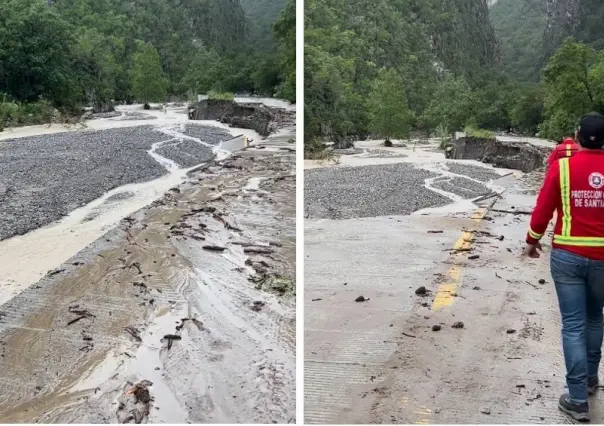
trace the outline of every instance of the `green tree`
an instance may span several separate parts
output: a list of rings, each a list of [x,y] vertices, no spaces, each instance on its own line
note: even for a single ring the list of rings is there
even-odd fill
[[[540,87],[533,87],[528,89],[521,95],[519,97],[513,106],[510,113],[512,122],[512,125],[523,133],[527,133],[533,135],[538,132],[539,126],[543,119],[544,106],[543,93]]]
[[[542,62],[545,51],[544,42],[544,34],[546,26],[546,2],[541,0],[499,0],[495,5],[491,7],[489,15],[500,41],[503,59],[503,70],[516,80],[523,83],[528,82],[535,83],[539,81]]]
[[[77,72],[79,85],[83,89],[87,101],[92,104],[95,111],[105,111],[112,108],[111,101],[116,96],[118,79],[123,72],[123,68],[118,62],[114,53],[122,48],[120,38],[105,36],[94,29],[83,28],[78,36],[78,43],[73,47],[74,59],[74,68]]]
[[[159,56],[156,49],[149,43],[140,42],[133,59],[132,80],[132,85],[135,96],[145,103],[156,101],[163,101],[166,95],[168,81],[162,70]]]
[[[259,60],[259,64],[256,70],[253,72],[251,77],[253,81],[255,91],[258,93],[272,96],[275,88],[280,82],[280,71],[278,66],[276,66],[273,56],[269,56]]]
[[[457,77],[449,73],[447,73],[435,92],[422,120],[424,127],[429,130],[433,130],[440,125],[447,129],[450,132],[463,129],[468,124],[478,125],[470,122],[474,115],[475,98],[469,85],[463,77]]]
[[[403,79],[394,69],[382,69],[373,84],[373,89],[369,98],[368,105],[370,120],[370,129],[378,136],[386,137],[386,143],[390,142],[392,138],[398,138],[400,139],[408,137],[413,120],[413,115],[409,109],[405,93]]]
[[[263,52],[275,52],[277,45],[272,28],[273,24],[278,20],[281,12],[285,7],[287,0],[241,0],[241,5],[244,10],[250,24],[250,35],[255,45],[259,49]]]
[[[276,37],[280,44],[278,56],[281,70],[281,83],[278,89],[278,96],[279,96],[292,102],[296,102],[296,4],[295,0],[288,0],[286,6],[282,11],[280,17],[275,23],[273,28]]]
[[[223,59],[214,49],[200,49],[188,65],[188,69],[183,81],[183,85],[197,93],[207,93],[212,90],[220,92],[225,91],[223,80],[226,75],[226,67]]]
[[[51,8],[47,7],[46,2],[35,0],[0,0],[0,29],[0,92],[5,92],[15,99],[22,101],[37,101],[41,96],[50,99],[60,104],[68,103],[77,91],[73,83],[75,79],[71,67],[70,51],[74,41],[70,26]]]
[[[544,104],[544,112],[545,120],[539,128],[543,136],[554,139],[559,139],[568,134],[573,132],[580,117],[586,113],[593,110],[604,112],[601,83],[598,79],[602,77],[604,64],[601,57],[590,47],[568,38],[549,60],[543,74],[545,99]]]

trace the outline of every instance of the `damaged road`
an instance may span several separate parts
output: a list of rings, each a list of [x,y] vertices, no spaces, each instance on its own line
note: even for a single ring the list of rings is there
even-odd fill
[[[291,134],[263,140],[223,160],[218,159],[188,172],[187,179],[149,206],[135,212],[89,246],[0,307],[0,364],[2,371],[0,398],[0,418],[3,422],[52,423],[280,423],[295,422],[295,155],[290,149]]]
[[[442,153],[435,157],[432,144],[415,148],[389,148],[404,157],[369,158],[362,153],[340,157],[341,165],[330,167],[337,178],[338,169],[357,176],[356,185],[363,183],[364,168],[400,162],[412,168],[440,173],[441,177],[426,177],[424,186],[412,174],[400,176],[399,181],[416,183],[406,190],[420,209],[410,213],[403,207],[383,206],[384,213],[369,217],[376,205],[365,208],[361,199],[353,216],[345,195],[332,188],[332,210],[346,212],[343,219],[326,218],[327,209],[316,196],[305,225],[305,419],[306,423],[473,424],[569,423],[568,419],[558,411],[557,402],[563,390],[565,370],[560,341],[560,321],[555,291],[549,272],[548,257],[551,247],[544,243],[545,255],[536,260],[520,259],[530,213],[543,177],[542,170],[526,174],[510,170],[496,169],[476,162],[444,160]],[[481,181],[493,193],[478,196],[461,188],[433,185],[446,178],[458,178],[450,173]],[[594,423],[604,422],[604,400],[599,392],[589,404]],[[391,186],[383,190],[393,203],[406,204],[406,198],[395,199],[399,188]],[[426,192],[435,190],[450,201],[445,205]],[[378,142],[363,142],[356,147],[375,150]],[[389,173],[388,168],[369,172],[368,176]],[[380,199],[380,193],[368,192],[372,198]],[[354,302],[362,294],[364,303]],[[318,184],[312,191],[322,192]]]

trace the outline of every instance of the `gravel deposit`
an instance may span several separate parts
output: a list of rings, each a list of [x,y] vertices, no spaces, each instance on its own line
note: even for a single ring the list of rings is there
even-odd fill
[[[418,169],[408,163],[342,168],[324,168],[305,170],[304,191],[305,214],[311,218],[320,218],[339,219],[396,215],[405,215],[424,208],[441,206],[449,204],[451,200],[425,188],[424,183],[425,179],[437,176],[433,173]]]
[[[443,178],[443,180],[436,181],[433,185],[434,187],[457,195],[466,199],[472,199],[486,194],[492,192],[489,188],[472,180],[459,177],[461,178]]]
[[[214,158],[214,154],[210,148],[194,141],[188,140],[184,140],[170,144],[156,150],[157,153],[176,162],[181,168],[189,168],[208,161]]]
[[[111,111],[113,112],[93,113],[90,114],[90,119],[105,119],[119,117],[122,115],[121,113],[116,111]]]
[[[367,150],[363,156],[365,158],[404,158],[408,157],[408,155],[387,150],[379,149],[369,149],[371,150]]]
[[[151,125],[94,131],[85,131],[74,133],[62,133],[0,141],[0,240],[19,235],[49,224],[97,198],[109,190],[126,184],[143,182],[158,178],[168,172],[147,153],[153,143],[168,140],[172,138],[157,131]],[[203,162],[212,157],[211,149],[193,141],[186,141],[162,153],[185,167]],[[215,144],[230,137],[229,131],[214,126],[191,126],[195,135],[208,143]]]
[[[207,143],[212,144],[218,144],[223,141],[229,140],[233,138],[233,135],[226,129],[215,126],[206,126],[194,124],[186,124],[185,129],[183,133],[191,137],[197,138]]]
[[[128,199],[133,197],[136,195],[132,192],[128,191],[124,192],[122,192],[115,194],[110,197],[106,198],[106,203],[108,203],[120,201]]]
[[[501,175],[490,169],[485,167],[476,166],[456,163],[447,162],[447,166],[449,171],[456,174],[464,175],[477,180],[484,182],[488,182],[492,180],[495,180],[501,177]]]
[[[125,112],[119,119],[120,121],[137,120],[150,120],[157,119],[157,117],[151,115],[138,112]]]

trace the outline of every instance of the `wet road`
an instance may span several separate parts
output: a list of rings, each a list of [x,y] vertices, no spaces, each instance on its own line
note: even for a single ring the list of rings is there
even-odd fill
[[[455,423],[568,423],[568,419],[557,410],[557,400],[563,389],[564,368],[559,337],[560,323],[555,293],[549,272],[547,255],[538,260],[520,260],[529,215],[501,213],[492,210],[531,211],[541,177],[521,179],[511,175],[493,182],[495,186],[506,189],[503,198],[468,206],[434,209],[423,214],[340,220],[306,220],[305,232],[305,422],[312,423],[450,424]],[[604,402],[599,394],[591,405],[593,422],[604,422]],[[428,290],[424,296],[415,293],[422,285]],[[358,303],[354,299],[362,295],[370,301]],[[456,322],[463,322],[464,328],[452,328]]]

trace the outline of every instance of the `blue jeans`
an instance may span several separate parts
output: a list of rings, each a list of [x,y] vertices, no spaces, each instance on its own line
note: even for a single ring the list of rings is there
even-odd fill
[[[601,357],[601,349],[604,332],[603,314],[604,298],[604,261],[592,260],[572,253],[562,249],[553,249],[551,256],[551,272],[556,288],[562,320],[562,342],[567,374],[566,379],[569,395],[572,402],[579,403],[588,402],[587,381],[598,377],[598,369]]]

